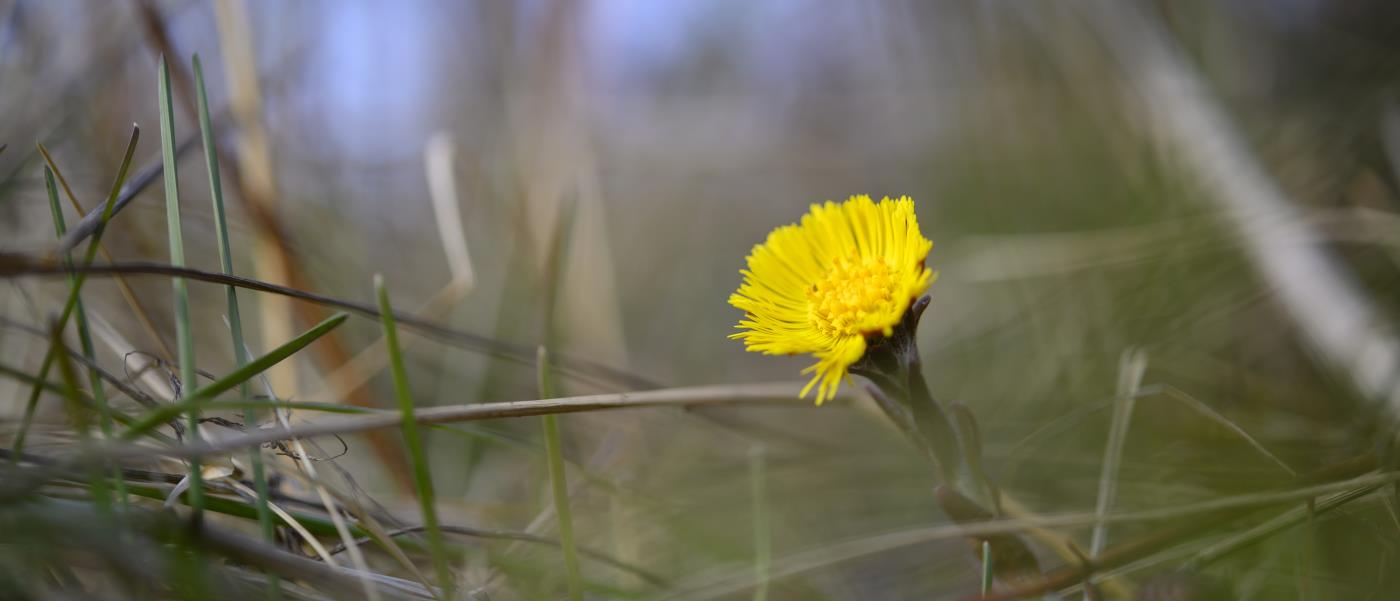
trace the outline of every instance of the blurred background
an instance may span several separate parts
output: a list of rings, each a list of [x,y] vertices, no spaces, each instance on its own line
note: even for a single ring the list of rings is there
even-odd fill
[[[963,403],[978,417],[987,470],[1025,515],[1095,512],[1116,399],[1132,398],[1110,512],[1183,509],[1179,514],[1112,524],[1106,548],[1211,516],[1192,503],[1299,488],[1299,477],[1390,446],[1399,353],[1392,337],[1400,296],[1400,10],[1387,1],[939,2],[892,1],[244,2],[9,0],[0,13],[0,251],[42,254],[54,244],[36,140],[47,147],[87,209],[104,199],[133,121],[143,127],[132,170],[159,164],[155,63],[166,53],[176,82],[176,140],[196,139],[189,56],[202,58],[222,156],[237,272],[345,299],[371,301],[371,274],[384,273],[398,307],[459,330],[600,362],[666,387],[796,380],[809,359],[754,356],[726,337],[742,315],[726,304],[748,252],[774,227],[797,220],[809,204],[861,194],[914,197],[939,275],[918,339],[935,396]],[[583,565],[598,598],[767,599],[951,599],[976,592],[980,568],[961,537],[926,530],[943,523],[922,460],[866,401],[833,404],[607,412],[562,417],[579,541],[665,578],[660,588],[602,564]],[[1115,576],[1106,598],[1191,599],[1145,596],[1194,557],[1187,579],[1228,587],[1227,599],[1386,599],[1400,592],[1400,519],[1390,485],[1298,519],[1306,495],[1189,535]],[[443,522],[554,535],[538,425],[530,419],[479,423],[427,434]],[[269,375],[279,397],[393,408],[392,383],[372,347],[380,333],[374,320],[358,318]],[[411,388],[420,407],[539,398],[534,368],[406,332]],[[131,276],[129,298],[112,278],[93,279],[84,298],[101,333],[98,360],[116,374],[131,370],[131,350],[170,360],[174,342],[167,280]],[[494,540],[466,540],[458,580],[500,599],[563,598],[558,549]],[[336,461],[353,488],[413,523],[416,510],[398,437],[354,435]],[[139,194],[108,228],[110,261],[167,261],[160,183]],[[219,267],[203,157],[194,143],[179,163],[185,239],[192,267]],[[318,308],[242,292],[253,354],[280,344],[325,315]],[[217,375],[232,369],[220,286],[192,284],[198,366]],[[9,278],[0,287],[5,322],[41,327],[67,291],[60,279]],[[46,341],[10,326],[0,330],[4,363],[34,373]],[[1210,550],[1289,510],[1294,521],[1214,556]],[[0,380],[5,424],[21,413],[28,385]],[[773,580],[754,583],[755,532],[771,541]],[[560,395],[615,391],[619,382],[562,377]],[[1090,554],[1090,523],[1057,529]],[[1043,568],[1072,564],[1074,556],[1035,546]],[[38,421],[62,424],[62,403],[44,401]],[[755,521],[754,479],[762,480],[767,519]],[[3,578],[24,582],[23,561],[11,557]],[[65,443],[57,433],[32,443],[36,452]]]

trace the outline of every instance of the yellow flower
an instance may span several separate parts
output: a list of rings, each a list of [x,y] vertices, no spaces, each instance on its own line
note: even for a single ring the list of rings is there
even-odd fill
[[[933,243],[921,235],[910,197],[875,202],[861,194],[839,204],[832,202],[812,206],[800,223],[778,227],[748,256],[743,283],[728,302],[747,313],[737,327],[742,330],[729,337],[743,340],[748,351],[774,355],[812,354],[819,361],[801,372],[815,374],[801,393],[804,398],[818,383],[817,404],[832,398],[851,365],[863,358],[869,341],[890,336],[910,305],[937,276],[923,265]]]

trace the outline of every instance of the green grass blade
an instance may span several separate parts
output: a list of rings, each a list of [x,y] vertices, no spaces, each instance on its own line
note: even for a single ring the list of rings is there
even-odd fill
[[[170,264],[179,267],[186,266],[182,231],[172,97],[170,86],[169,66],[163,55],[159,61],[158,82],[158,94],[165,197]],[[188,399],[196,396],[198,387],[187,283],[183,277],[171,278],[173,296],[172,305],[174,314],[180,382],[179,397]],[[203,486],[200,461],[193,457],[190,461],[190,485],[188,491],[191,506],[196,516],[202,512]],[[192,441],[199,441],[199,410],[193,409],[188,412],[188,435]]]
[[[197,95],[199,122],[211,192],[211,201],[221,268],[225,274],[233,275],[234,271],[217,153],[202,66],[199,56],[195,54],[192,59]],[[275,533],[271,510],[268,505],[269,489],[260,447],[249,452],[249,460],[252,471],[259,526],[265,540],[275,541]],[[244,341],[236,286],[226,286],[227,310],[236,368],[245,367]],[[268,573],[273,599],[281,599],[280,579],[274,574]],[[249,405],[244,410],[244,422],[250,427],[258,422],[257,410]],[[251,398],[248,382],[244,381],[238,385],[240,399]]]
[[[103,210],[102,218],[93,235],[91,243],[85,254],[83,266],[90,266],[95,258],[106,223],[110,219],[116,199],[126,178],[139,137],[139,127],[134,126],[123,159]],[[36,386],[31,388],[13,447],[14,457],[19,457],[22,453],[41,391],[40,387]],[[69,319],[76,306],[81,289],[86,280],[86,273],[80,272],[70,288],[69,294],[57,323],[60,330],[65,329]],[[50,347],[44,358],[39,371],[36,382],[45,382],[55,358],[55,349]],[[55,165],[48,165],[52,170]],[[42,152],[46,157],[49,153]]]
[[[428,461],[423,449],[416,421],[413,417],[414,406],[397,335],[397,330],[387,289],[381,276],[375,275],[374,284],[395,391],[402,417],[402,430],[413,466],[415,482],[435,570],[445,599],[454,599],[454,584],[442,535],[435,510],[434,493]]]
[[[991,553],[991,546],[989,541],[983,540],[981,546],[981,561],[982,565],[980,590],[982,595],[986,596],[990,591],[993,583],[994,573],[993,559]]]
[[[582,601],[583,586],[573,525],[562,445],[556,415],[548,414],[542,417],[548,471],[553,502],[558,522],[561,545],[564,557],[570,601]],[[538,383],[540,396],[546,399],[556,397],[556,391],[547,351],[542,345],[538,353]]]
[[[166,405],[150,412],[136,424],[126,430],[122,435],[123,439],[132,440],[150,431],[173,418],[188,412],[194,412],[216,396],[241,385],[269,368],[299,351],[345,322],[349,315],[338,312],[290,341],[251,361],[245,363],[228,374],[214,381],[178,402]]]

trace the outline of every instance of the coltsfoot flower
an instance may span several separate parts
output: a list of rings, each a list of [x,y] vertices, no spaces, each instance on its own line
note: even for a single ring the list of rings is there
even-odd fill
[[[815,386],[817,405],[833,397],[852,364],[862,359],[869,344],[890,336],[913,300],[924,292],[937,275],[923,264],[933,244],[919,230],[913,202],[908,196],[876,202],[861,194],[839,204],[832,202],[812,206],[799,223],[778,227],[748,255],[743,282],[728,302],[747,313],[730,338],[743,340],[748,351],[774,355],[812,354],[818,361],[801,373],[814,375],[800,395],[805,398]]]

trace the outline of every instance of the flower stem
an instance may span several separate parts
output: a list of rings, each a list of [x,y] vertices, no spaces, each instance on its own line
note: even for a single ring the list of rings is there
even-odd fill
[[[915,336],[920,316],[929,303],[929,297],[924,296],[914,302],[891,334],[870,347],[861,361],[851,367],[851,371],[869,380],[868,389],[885,412],[915,444],[925,451],[935,468],[934,496],[943,512],[953,521],[960,524],[994,519],[997,504],[995,488],[982,471],[980,464],[980,440],[972,414],[963,407],[956,423],[946,407],[935,398],[923,373]],[[987,562],[984,578],[1013,582],[1040,575],[1039,567],[1034,555],[1018,535],[1011,534],[969,538],[973,553],[985,558],[996,557],[995,563]]]

